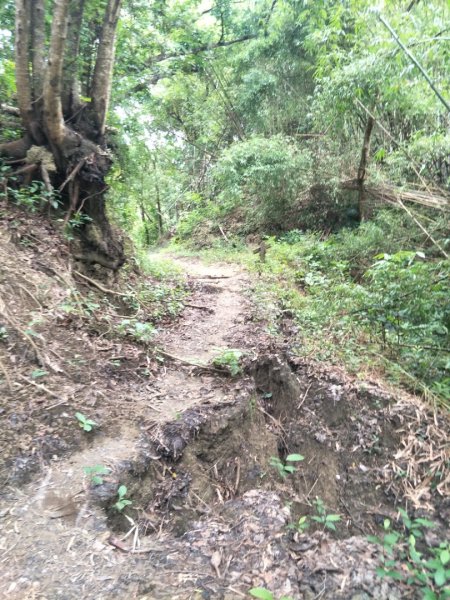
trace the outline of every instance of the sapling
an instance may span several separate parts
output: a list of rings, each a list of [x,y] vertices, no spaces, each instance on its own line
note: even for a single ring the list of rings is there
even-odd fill
[[[75,416],[78,421],[79,425],[83,430],[83,431],[88,432],[92,431],[93,428],[97,426],[96,422],[90,419],[89,419],[83,414],[79,412],[75,412]]]

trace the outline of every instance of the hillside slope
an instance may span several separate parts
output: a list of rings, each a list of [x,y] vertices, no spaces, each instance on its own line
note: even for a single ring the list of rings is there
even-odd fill
[[[250,276],[237,267],[223,264],[204,265],[197,259],[171,258],[186,274],[152,278],[126,271],[117,282],[100,280],[70,264],[66,242],[41,218],[15,210],[3,211],[1,233],[1,334],[2,450],[1,553],[4,568],[0,594],[10,598],[228,598],[248,597],[249,588],[260,586],[294,598],[390,598],[421,597],[416,584],[378,579],[375,573],[382,560],[382,551],[367,542],[367,534],[378,534],[385,518],[406,535],[395,509],[406,505],[411,516],[429,515],[440,528],[425,532],[424,554],[448,536],[448,424],[444,416],[430,412],[418,399],[352,378],[339,370],[290,358],[288,340],[270,336],[249,296]],[[287,529],[304,516],[310,528]],[[336,533],[326,526],[326,515],[335,515]],[[405,562],[396,550],[399,571],[406,569]],[[179,317],[168,319],[169,309]],[[236,365],[235,378],[228,373]]]

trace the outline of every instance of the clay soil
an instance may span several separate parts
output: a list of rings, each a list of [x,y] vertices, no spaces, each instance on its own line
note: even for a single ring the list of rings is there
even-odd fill
[[[196,258],[169,257],[183,270],[185,295],[177,318],[151,317],[140,307],[139,321],[154,321],[158,332],[149,343],[118,334],[116,323],[132,314],[122,295],[143,278],[130,270],[117,281],[100,281],[96,272],[78,274],[80,266],[70,264],[67,245],[43,219],[10,209],[2,212],[0,236],[0,366],[1,414],[0,597],[16,599],[249,599],[248,590],[258,585],[294,599],[345,598],[354,600],[422,597],[415,587],[376,576],[381,551],[366,538],[379,532],[386,518],[397,524],[399,506],[406,507],[411,515],[431,517],[439,526],[435,541],[446,539],[450,517],[448,421],[418,399],[373,381],[359,381],[334,368],[298,359],[290,353],[288,336],[270,336],[252,299],[252,278],[235,264],[205,264]],[[242,351],[241,373],[234,378],[212,361],[224,348]],[[315,521],[318,498],[330,514],[340,515],[334,533]],[[272,464],[275,457],[283,465],[292,452],[304,457],[285,478]],[[80,429],[74,413],[81,413],[98,424],[89,433]],[[127,507],[117,510],[118,486],[126,486]],[[303,532],[292,527],[302,515],[310,518],[311,528]],[[93,481],[88,467],[103,467],[102,481]]]

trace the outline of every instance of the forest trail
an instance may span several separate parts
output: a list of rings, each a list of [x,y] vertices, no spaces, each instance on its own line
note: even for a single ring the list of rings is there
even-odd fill
[[[189,303],[174,326],[159,332],[156,342],[158,348],[183,360],[167,360],[152,382],[134,403],[128,414],[125,406],[120,419],[120,425],[112,434],[100,431],[85,448],[65,458],[54,457],[51,465],[43,466],[41,477],[24,487],[9,490],[0,504],[0,560],[3,565],[3,575],[0,581],[0,597],[21,599],[30,598],[110,598],[120,579],[122,587],[118,598],[133,598],[133,584],[126,582],[130,568],[128,557],[106,542],[111,536],[108,519],[101,505],[112,498],[108,483],[126,462],[139,461],[143,433],[150,412],[153,425],[176,419],[191,406],[203,404],[214,405],[233,402],[234,390],[223,379],[223,375],[212,370],[197,370],[187,363],[206,364],[232,342],[246,340],[245,316],[248,305],[243,293],[248,277],[238,267],[225,264],[206,265],[196,258],[171,257],[184,270],[193,290]],[[84,468],[98,465],[106,467],[111,475],[104,477],[104,489],[90,495],[87,475]],[[107,400],[104,396],[105,405],[101,411],[108,412]]]
[[[246,303],[243,296],[243,289],[248,281],[248,276],[236,265],[231,265],[223,263],[206,264],[196,258],[176,257],[168,255],[174,262],[182,267],[190,280],[196,283],[196,293],[184,311],[182,320],[174,332],[170,331],[162,333],[160,337],[162,347],[167,351],[176,354],[182,349],[184,358],[196,362],[208,362],[223,349],[229,347],[229,341],[238,328],[242,327],[244,318],[244,307]]]
[[[15,383],[36,365],[26,356],[15,370],[10,399],[4,404],[5,422],[2,457],[7,473],[0,506],[0,597],[13,600],[130,600],[235,600],[247,597],[252,586],[264,587],[294,600],[321,598],[398,600],[406,595],[400,583],[377,579],[380,551],[367,543],[367,535],[377,533],[384,518],[396,519],[397,497],[408,494],[417,507],[433,510],[427,486],[430,455],[437,466],[445,428],[421,403],[396,391],[395,397],[376,384],[352,379],[337,368],[287,357],[286,336],[279,340],[270,337],[249,295],[252,277],[235,264],[204,264],[199,258],[163,255],[184,269],[190,294],[177,321],[158,331],[149,348],[123,337],[106,337],[95,319],[61,320],[57,311],[42,314],[41,338],[65,368],[64,374],[47,374],[44,389]],[[21,273],[22,280],[52,295],[44,300],[53,306],[66,295],[51,276],[35,272],[33,247],[15,247],[8,239],[1,244],[6,273]],[[313,520],[317,498],[339,518],[335,535],[312,523],[309,532],[287,529],[303,515]],[[245,352],[244,370],[239,377],[230,377],[212,365],[212,359],[226,348]],[[435,501],[436,515],[443,532],[448,522],[444,487]],[[77,410],[99,423],[92,433],[81,433],[74,417]],[[2,361],[24,352],[24,341],[11,334]],[[12,318],[28,323],[28,293],[11,310]],[[288,476],[279,472],[291,452],[305,457]],[[396,476],[406,460],[418,484],[413,488]],[[126,486],[127,506],[116,509],[119,486]],[[0,290],[12,306],[14,290],[9,279]],[[55,272],[53,247],[50,241],[45,257]],[[423,459],[412,463],[411,449]],[[420,447],[415,446],[417,432],[421,433]],[[91,482],[93,474],[101,477],[101,482]]]

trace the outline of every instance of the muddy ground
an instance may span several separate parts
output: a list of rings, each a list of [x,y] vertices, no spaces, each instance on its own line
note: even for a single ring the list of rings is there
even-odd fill
[[[138,307],[140,322],[155,321],[157,334],[148,342],[117,334],[116,322],[133,314],[122,294],[140,278],[130,270],[122,279],[105,281],[69,262],[67,245],[43,219],[6,209],[1,216],[0,247],[0,328],[1,452],[0,560],[2,565],[0,597],[48,599],[64,598],[227,599],[248,598],[249,589],[258,585],[274,591],[274,598],[409,598],[422,597],[415,587],[376,576],[381,551],[366,536],[379,533],[386,518],[396,523],[398,506],[406,507],[411,515],[431,517],[438,525],[435,541],[446,539],[450,519],[448,421],[418,399],[376,382],[355,380],[337,369],[298,359],[290,353],[288,335],[269,336],[252,299],[252,279],[237,266],[224,264],[206,265],[196,258],[171,257],[184,270],[184,294],[177,319],[150,318],[150,307]],[[241,373],[233,378],[211,362],[224,347],[238,349],[244,354]],[[318,499],[337,519],[335,532],[311,518],[318,516]],[[76,411],[98,423],[87,433],[77,425]],[[291,453],[304,456],[291,473],[280,471]],[[117,510],[118,486],[126,486],[127,505]],[[291,527],[306,515],[310,528],[304,532]]]

